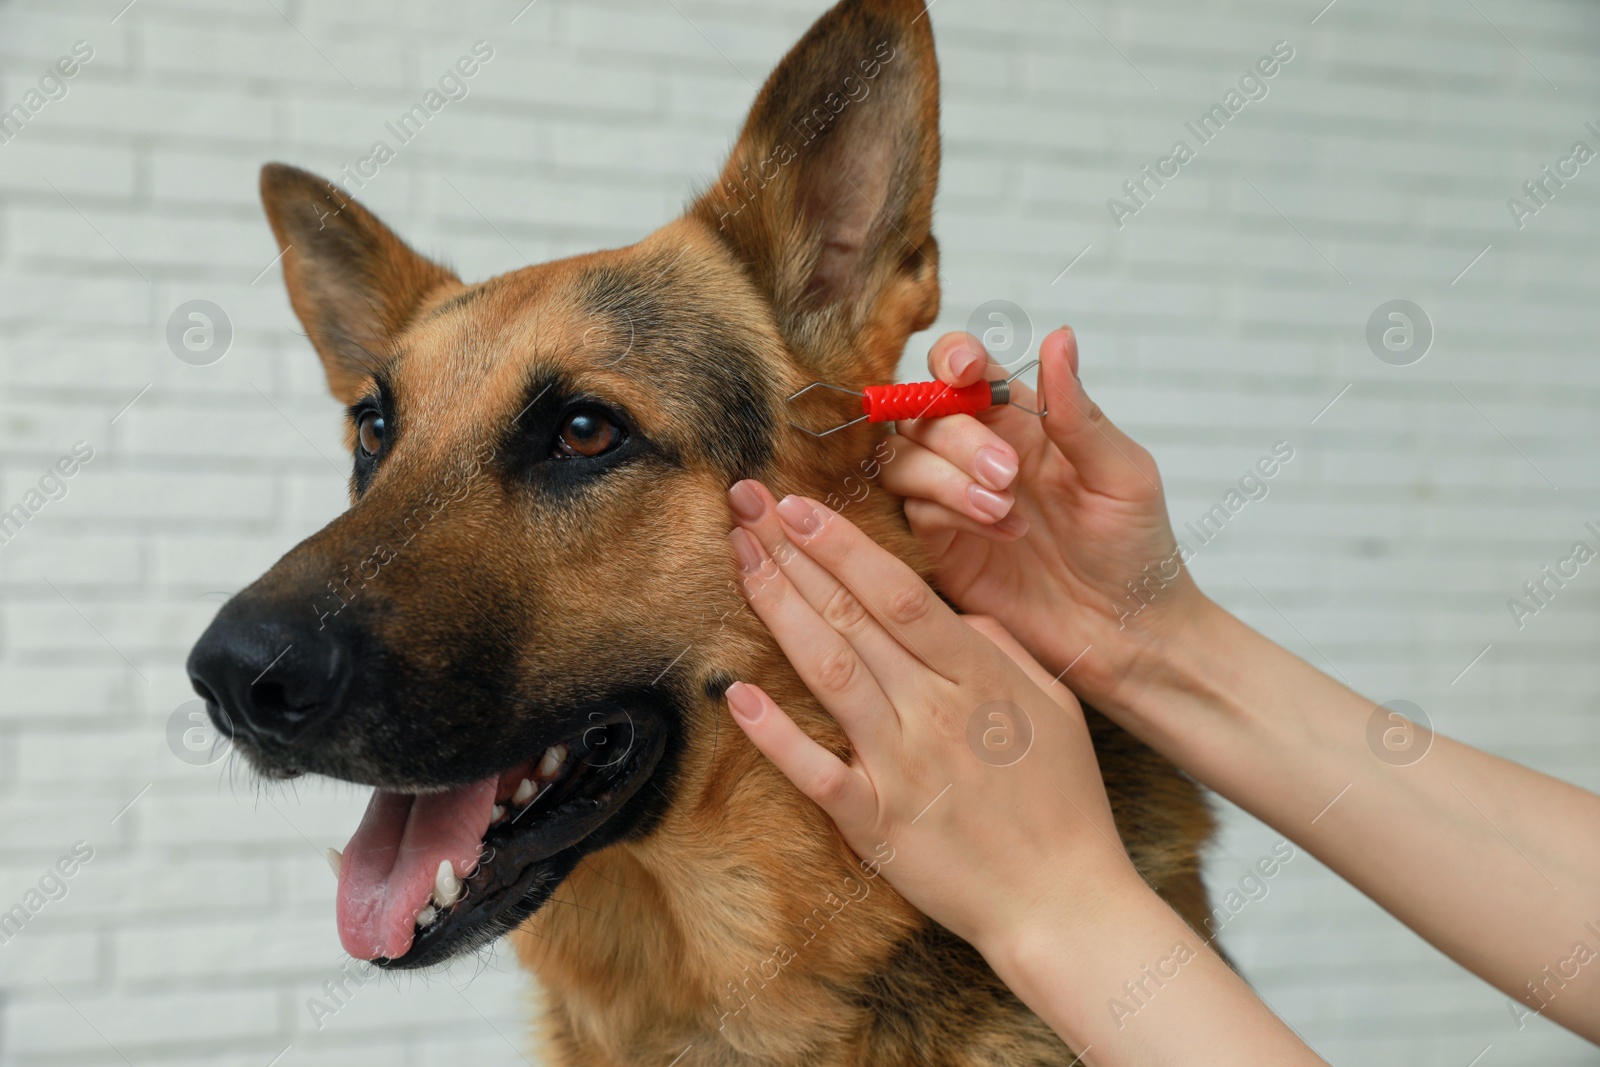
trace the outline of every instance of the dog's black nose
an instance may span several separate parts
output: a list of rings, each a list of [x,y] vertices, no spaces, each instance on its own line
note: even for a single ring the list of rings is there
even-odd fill
[[[279,612],[258,610],[238,599],[225,606],[191,651],[187,666],[195,691],[206,700],[213,722],[225,733],[284,743],[293,742],[336,708],[345,689],[351,659],[333,628],[291,622]]]

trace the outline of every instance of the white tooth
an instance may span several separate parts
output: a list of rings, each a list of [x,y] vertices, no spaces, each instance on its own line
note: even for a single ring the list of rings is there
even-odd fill
[[[340,877],[342,866],[342,853],[336,848],[329,847],[325,851],[325,857],[336,878]]]
[[[415,921],[416,926],[420,928],[425,927],[432,923],[438,914],[436,910],[431,904],[424,907],[418,915]]]
[[[507,809],[501,805],[497,804],[492,807],[491,816],[491,824],[497,823],[505,817]]]
[[[546,780],[554,778],[560,769],[568,754],[568,747],[562,743],[549,747],[544,754],[537,769],[538,776]]]
[[[432,897],[433,903],[441,908],[450,906],[460,898],[463,886],[461,880],[457,877],[448,860],[442,860],[437,872]]]
[[[511,798],[512,803],[519,805],[525,804],[535,796],[535,789],[531,780],[524,778]]]

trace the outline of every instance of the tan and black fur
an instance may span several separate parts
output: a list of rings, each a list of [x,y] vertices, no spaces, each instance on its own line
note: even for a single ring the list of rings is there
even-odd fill
[[[1074,1057],[991,973],[975,951],[911,909],[881,877],[867,877],[824,815],[782,778],[728,721],[721,691],[735,678],[759,682],[813,735],[843,754],[848,746],[737,595],[725,491],[739,477],[833,501],[873,537],[926,574],[930,571],[893,498],[872,482],[880,431],[865,426],[818,441],[788,427],[789,418],[842,422],[846,407],[830,398],[791,412],[783,398],[814,379],[856,387],[891,380],[908,336],[934,322],[940,299],[932,210],[939,164],[937,65],[921,0],[844,0],[813,25],[763,87],[720,179],[680,217],[633,246],[531,266],[471,286],[418,255],[339,189],[292,167],[268,165],[261,184],[292,299],[341,402],[383,404],[390,436],[375,461],[357,461],[351,509],[301,544],[239,598],[285,612],[327,612],[358,665],[335,719],[304,738],[242,745],[267,775],[318,772],[398,790],[455,785],[536,754],[571,709],[624,702],[660,717],[669,739],[627,828],[573,860],[513,936],[518,955],[540,978],[548,1062],[581,1065],[1068,1063]],[[1197,928],[1208,910],[1197,859],[1213,823],[1197,787],[1149,750],[1093,712],[1089,716],[1118,826],[1142,874]],[[624,417],[636,446],[625,457],[576,471],[544,455],[561,403],[593,396]]]

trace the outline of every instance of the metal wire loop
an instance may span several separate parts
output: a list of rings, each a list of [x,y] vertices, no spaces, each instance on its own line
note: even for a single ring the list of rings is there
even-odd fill
[[[830,383],[818,381],[811,383],[787,398],[787,402],[792,402],[811,390],[817,388],[825,388],[857,396],[864,396],[862,392],[850,389]]]
[[[1048,399],[1044,392],[1041,381],[1039,389],[1035,391],[1044,403],[1040,410],[1034,410],[1017,403],[1013,400],[1008,401],[1010,407],[1041,418],[1048,414]],[[1026,372],[1040,366],[1040,360],[1030,360],[1004,380],[1008,386]]]

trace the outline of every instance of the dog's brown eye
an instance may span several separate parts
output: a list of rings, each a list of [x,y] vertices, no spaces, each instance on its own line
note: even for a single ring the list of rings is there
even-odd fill
[[[385,432],[385,421],[382,415],[375,411],[368,411],[361,416],[358,423],[358,443],[363,453],[369,457],[376,456],[381,449]]]
[[[555,450],[558,457],[577,458],[592,458],[609,451],[622,442],[622,432],[604,413],[596,411],[580,411],[569,416],[563,424],[558,437]]]

